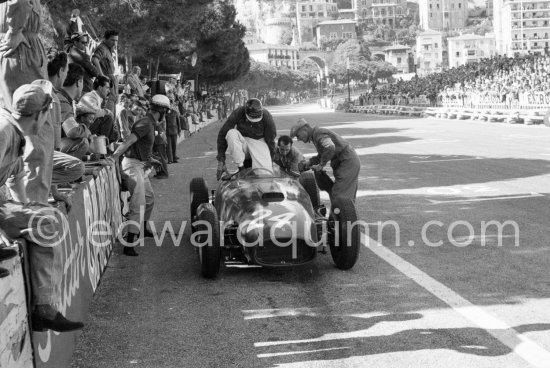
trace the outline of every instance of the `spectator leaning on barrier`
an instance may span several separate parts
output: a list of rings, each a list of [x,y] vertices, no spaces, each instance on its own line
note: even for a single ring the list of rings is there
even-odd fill
[[[2,108],[0,112],[0,186],[7,184],[15,202],[0,201],[0,243],[10,243],[13,239],[24,237],[29,243],[29,257],[32,298],[32,326],[35,331],[42,331],[49,329],[60,332],[82,329],[83,323],[67,320],[55,307],[61,300],[61,275],[64,268],[56,263],[62,248],[51,243],[56,231],[55,226],[46,214],[52,215],[51,206],[28,203],[24,182],[24,174],[22,158],[25,144],[24,135],[30,135],[40,131],[49,114],[52,97],[38,84],[26,84],[15,90],[12,100],[12,114]]]
[[[84,70],[78,64],[70,63],[68,73],[62,88],[56,92],[60,102],[62,123],[61,140],[61,151],[79,159],[86,155],[89,150],[89,140],[91,133],[88,128],[77,123],[75,118],[73,105],[74,101],[79,99],[82,92]]]
[[[81,160],[61,152],[61,126],[62,122],[60,101],[58,95],[55,91],[61,89],[67,75],[69,67],[66,53],[62,52],[56,52],[49,55],[48,70],[48,74],[50,81],[53,85],[54,94],[52,92],[53,101],[50,113],[50,119],[54,127],[54,139],[53,166],[51,192],[55,200],[66,202],[68,212],[70,210],[71,202],[69,197],[58,192],[57,186],[63,184],[67,184],[80,178],[84,173],[85,168]],[[27,186],[27,193],[29,191]]]
[[[290,175],[297,177],[300,176],[300,172],[305,170],[307,163],[301,152],[293,146],[293,142],[291,137],[283,134],[278,140],[274,156],[273,162],[277,164],[281,169]]]
[[[97,112],[93,124],[89,127],[92,134],[99,136],[103,135],[111,142],[116,142],[119,138],[118,128],[116,127],[115,120],[112,110],[106,108],[105,101],[108,101],[111,91],[111,83],[110,79],[104,76],[99,76],[94,82],[93,91],[84,94],[81,98],[82,101],[91,106],[95,107]]]
[[[311,127],[305,119],[299,119],[297,123],[291,128],[290,137],[296,137],[300,141],[307,143],[313,143],[318,152],[317,156],[310,159],[308,165],[316,174],[316,178],[320,188],[328,192],[332,203],[337,197],[346,197],[355,201],[358,185],[358,178],[360,170],[360,161],[355,151],[350,144],[337,134],[327,128]],[[323,170],[324,166],[330,161],[335,179],[334,184],[331,186],[331,180]]]
[[[90,41],[89,35],[85,33],[73,33],[70,38],[70,45],[68,49],[69,59],[70,62],[80,65],[85,70],[83,91],[84,93],[92,91],[93,87],[93,78],[96,78],[100,75],[96,67],[91,61],[91,59],[87,52],[87,47]]]
[[[251,99],[246,102],[245,106],[238,108],[232,113],[219,131],[217,142],[218,150],[217,161],[218,159],[217,178],[219,181],[223,173],[227,171],[225,163],[226,157],[226,150],[228,150],[239,171],[243,169],[245,160],[248,158],[252,160],[252,168],[264,168],[271,171],[273,167],[272,164],[272,159],[275,149],[275,138],[277,134],[275,124],[271,115],[262,105],[258,99]]]
[[[135,123],[132,127],[130,136],[114,153],[113,158],[117,161],[121,155],[125,156],[122,162],[122,168],[130,193],[129,212],[128,216],[129,220],[127,237],[125,240],[123,254],[130,256],[138,256],[134,249],[137,238],[142,232],[145,237],[152,237],[153,233],[147,229],[147,223],[150,219],[154,205],[154,193],[148,177],[152,164],[161,164],[152,158],[155,135],[155,124],[163,119],[170,107],[170,102],[166,96],[156,95],[152,97],[151,105],[146,116]]]

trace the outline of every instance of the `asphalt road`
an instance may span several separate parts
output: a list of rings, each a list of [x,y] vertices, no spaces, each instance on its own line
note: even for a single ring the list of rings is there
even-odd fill
[[[550,248],[548,240],[550,209],[550,129],[538,126],[519,126],[496,123],[399,118],[317,111],[316,106],[290,106],[271,108],[281,135],[301,116],[314,124],[332,128],[351,142],[361,157],[360,189],[357,204],[359,217],[369,225],[359,261],[351,271],[336,270],[329,255],[320,255],[312,265],[294,269],[223,269],[217,281],[204,280],[199,275],[198,258],[188,242],[189,228],[180,233],[181,222],[189,220],[189,182],[195,176],[205,176],[211,190],[215,188],[216,137],[219,126],[211,125],[182,143],[179,148],[180,163],[171,165],[171,179],[153,182],[156,196],[155,222],[160,227],[168,220],[182,237],[179,247],[167,236],[159,247],[149,239],[137,258],[125,257],[117,246],[93,302],[91,312],[74,357],[73,367],[423,367],[550,367]],[[313,153],[313,146],[296,145],[306,153]],[[505,225],[500,231],[492,221]]]

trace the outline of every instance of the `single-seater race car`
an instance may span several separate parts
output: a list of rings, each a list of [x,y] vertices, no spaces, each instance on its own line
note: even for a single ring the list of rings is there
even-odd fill
[[[337,267],[344,270],[352,268],[357,261],[360,249],[360,227],[357,223],[357,216],[354,202],[347,198],[338,198],[333,201],[330,215],[326,218],[326,208],[321,204],[319,190],[312,172],[303,172],[298,180],[287,174],[275,165],[273,171],[262,169],[246,169],[222,179],[216,191],[210,194],[204,179],[200,176],[191,180],[190,187],[191,200],[190,209],[192,227],[191,242],[198,251],[202,277],[215,278],[219,272],[221,263],[253,265],[276,267],[302,265],[314,260],[318,252],[326,253],[324,246],[328,244],[334,262]]]

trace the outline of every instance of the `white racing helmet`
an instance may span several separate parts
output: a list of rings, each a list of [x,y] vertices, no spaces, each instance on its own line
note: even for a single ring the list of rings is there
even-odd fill
[[[169,98],[164,95],[158,94],[154,96],[153,95],[151,103],[152,107],[162,107],[168,109],[170,109],[171,106]]]

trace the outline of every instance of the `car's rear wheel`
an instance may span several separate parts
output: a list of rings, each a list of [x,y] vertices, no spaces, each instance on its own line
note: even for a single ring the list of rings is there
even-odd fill
[[[191,180],[190,185],[190,196],[191,194],[190,203],[190,215],[192,222],[197,214],[197,209],[201,203],[209,203],[209,198],[208,189],[205,182],[204,178],[200,177],[196,177]]]
[[[304,187],[309,196],[314,210],[317,210],[321,203],[320,198],[320,194],[319,189],[317,185],[314,173],[309,171],[301,173],[299,180],[300,184]]]
[[[332,258],[337,268],[344,270],[351,269],[355,264],[359,256],[361,239],[360,235],[360,226],[356,224],[357,220],[357,215],[354,203],[351,199],[339,197],[335,199],[332,205],[331,214],[329,219],[331,230],[331,235],[329,239],[329,245]]]
[[[195,230],[205,233],[198,236],[198,250],[202,276],[206,278],[215,278],[218,274],[220,269],[221,255],[220,232],[219,222],[216,210],[213,205],[208,203],[202,206],[198,211],[197,217],[198,223]]]

